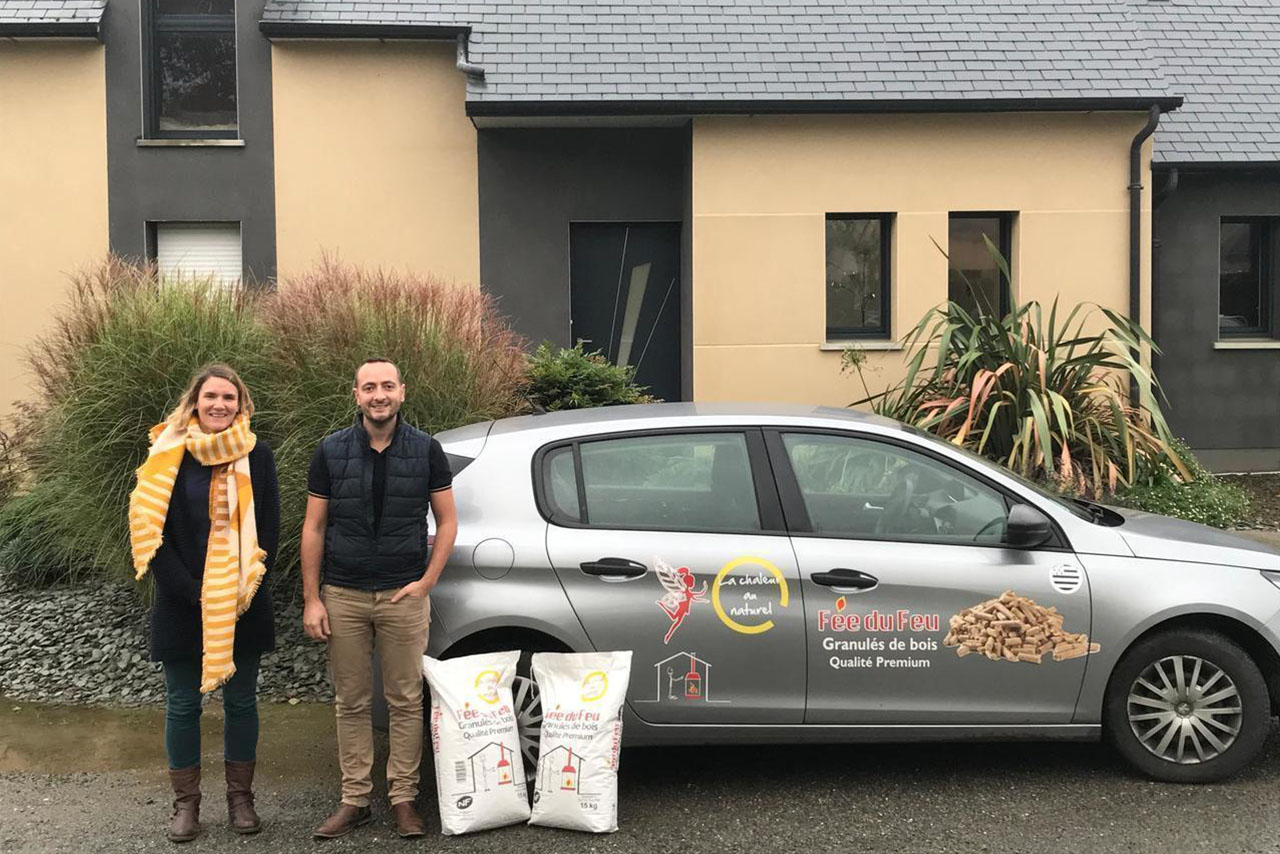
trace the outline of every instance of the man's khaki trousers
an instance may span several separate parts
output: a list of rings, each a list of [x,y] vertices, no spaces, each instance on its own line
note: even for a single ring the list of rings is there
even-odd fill
[[[417,798],[423,734],[422,656],[428,642],[429,598],[405,597],[393,605],[390,600],[397,590],[365,591],[324,584],[321,597],[328,614],[331,634],[328,643],[330,670],[335,692],[336,726],[342,782],[342,803],[362,807],[370,805],[374,746],[371,714],[373,694],[372,656],[375,644],[379,655],[384,694],[389,710],[390,749],[386,772],[390,804],[413,801]]]

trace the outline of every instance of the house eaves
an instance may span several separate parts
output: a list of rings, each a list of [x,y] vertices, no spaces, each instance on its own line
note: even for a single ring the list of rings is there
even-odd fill
[[[101,38],[101,24],[107,0],[23,0],[23,2],[0,2],[0,38]]]

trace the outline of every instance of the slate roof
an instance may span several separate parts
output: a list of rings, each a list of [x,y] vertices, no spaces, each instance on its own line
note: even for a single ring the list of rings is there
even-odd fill
[[[0,35],[97,35],[104,12],[107,0],[0,0]]]
[[[467,27],[470,31],[469,61],[486,68],[485,80],[468,79],[469,109],[550,102],[569,104],[696,102],[882,103],[1035,101],[1057,105],[1071,99],[1154,99],[1174,95],[1121,0],[707,0],[623,3],[612,0],[490,0],[486,2],[425,2],[421,0],[268,0],[263,17],[264,32],[276,25]]]
[[[1162,117],[1155,139],[1155,161],[1173,163],[1280,162],[1280,0],[1144,0],[1132,3],[1131,12],[1147,34],[1147,40],[1164,65],[1166,75],[1185,100],[1180,110]]]

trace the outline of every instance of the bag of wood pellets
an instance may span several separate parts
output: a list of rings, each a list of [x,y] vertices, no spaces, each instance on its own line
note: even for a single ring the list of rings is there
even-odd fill
[[[632,652],[626,651],[576,654],[536,653],[532,656],[532,673],[539,687],[543,719],[541,726],[540,752],[530,824],[593,832],[617,831],[617,780],[622,730],[622,709],[627,691]]]
[[[468,656],[444,661],[423,656],[423,669],[431,690],[430,734],[434,758],[439,810],[444,835],[463,834],[527,821],[530,815],[526,783],[512,692],[512,684],[520,653],[513,651]]]

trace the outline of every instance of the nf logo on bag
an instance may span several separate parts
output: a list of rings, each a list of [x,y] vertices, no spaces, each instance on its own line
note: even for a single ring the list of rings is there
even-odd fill
[[[461,810],[467,810],[473,803],[473,798],[470,796],[464,796],[459,798],[456,804],[457,808]]]

